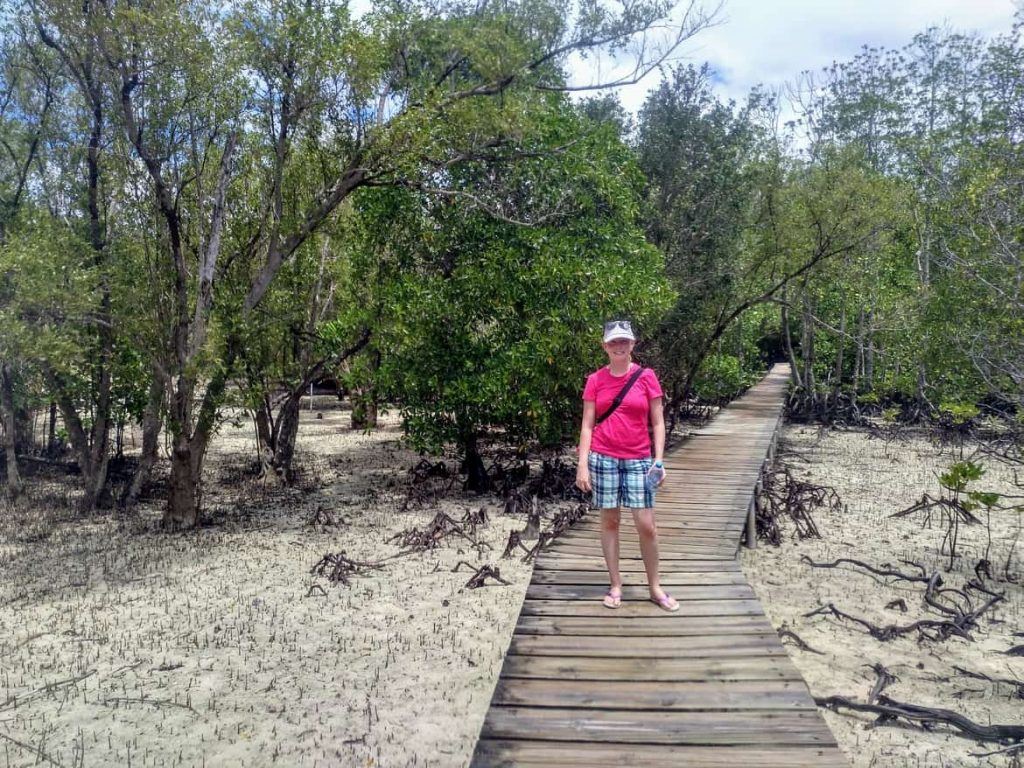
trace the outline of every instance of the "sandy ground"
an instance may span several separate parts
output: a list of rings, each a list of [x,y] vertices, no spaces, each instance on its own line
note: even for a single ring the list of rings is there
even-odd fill
[[[294,491],[265,487],[251,477],[252,435],[249,425],[227,426],[213,446],[205,496],[213,524],[189,534],[166,535],[158,530],[159,500],[127,519],[110,514],[79,520],[69,484],[34,482],[28,502],[0,513],[0,766],[466,766],[529,578],[529,565],[498,558],[510,531],[524,522],[501,516],[499,499],[452,494],[403,513],[409,470],[420,458],[402,447],[395,418],[370,435],[349,431],[347,412],[304,413],[299,445],[302,476]],[[958,676],[954,665],[996,677],[1024,679],[1024,660],[1000,653],[1020,643],[1022,589],[1005,583],[1009,599],[985,621],[973,644],[959,639],[920,644],[913,637],[880,644],[854,627],[802,615],[825,601],[876,621],[910,621],[923,614],[919,587],[887,585],[848,570],[816,571],[798,561],[802,553],[821,560],[850,555],[876,564],[910,558],[930,567],[944,567],[939,530],[887,517],[927,491],[938,492],[935,474],[955,458],[922,440],[888,445],[860,434],[789,428],[785,458],[799,475],[836,486],[848,506],[842,514],[816,516],[825,538],[745,553],[744,566],[775,624],[792,629],[824,655],[790,649],[815,695],[842,694],[863,699],[875,676],[864,665],[880,661],[901,678],[888,692],[893,698],[956,709],[981,722],[1021,722],[1024,710],[1011,687]],[[825,713],[830,725],[856,766],[1012,765],[1010,758],[971,758],[978,746],[949,734],[867,727],[867,719]],[[412,525],[423,526],[441,509],[456,518],[484,507],[490,517],[479,538],[493,548],[483,555],[458,538],[431,552],[386,559],[400,550],[387,539]],[[355,560],[382,561],[382,568],[356,575],[348,588],[309,573],[322,554],[342,551]],[[451,570],[461,560],[499,565],[510,585],[464,590],[468,572]],[[947,581],[960,587],[984,546],[984,531],[964,533],[962,566]],[[992,561],[1001,566],[1016,518],[995,519]],[[994,466],[980,486],[1009,489],[1010,474]],[[897,596],[907,600],[907,615],[883,606]],[[335,525],[309,526],[317,512],[330,513]]]
[[[523,521],[501,516],[498,499],[453,493],[443,502],[400,513],[409,470],[420,458],[402,447],[396,419],[369,435],[350,431],[348,413],[303,414],[298,458],[305,475],[296,490],[263,489],[247,468],[253,454],[251,426],[227,427],[212,448],[205,503],[218,523],[188,535],[164,535],[155,526],[160,504],[155,500],[130,520],[108,515],[78,521],[67,486],[34,484],[29,502],[0,512],[0,766],[454,766],[468,763],[529,577],[530,565],[499,558],[510,530],[523,528]],[[309,574],[323,553],[345,551],[352,560],[381,560],[400,551],[386,539],[411,525],[423,526],[440,509],[456,518],[484,507],[491,517],[479,538],[494,548],[482,557],[462,539],[433,551],[385,561],[383,567],[354,577],[349,588]],[[470,572],[451,570],[459,560],[497,565],[511,585],[464,590]],[[331,513],[337,524],[316,530],[307,524],[319,509]]]
[[[939,495],[938,475],[961,456],[960,450],[943,449],[922,438],[888,443],[859,432],[820,432],[815,428],[790,426],[784,432],[781,457],[798,477],[836,488],[845,504],[843,512],[814,514],[823,539],[795,542],[790,535],[780,548],[765,546],[742,554],[743,567],[775,626],[790,628],[821,655],[786,646],[815,696],[842,695],[864,701],[876,678],[869,665],[881,663],[900,678],[885,694],[900,701],[955,710],[982,724],[1024,722],[1024,703],[1015,686],[971,679],[953,668],[1024,682],[1024,658],[1005,655],[1003,651],[1024,643],[1024,587],[1001,579],[1002,569],[1019,521],[1014,513],[992,514],[992,560],[998,581],[988,583],[1006,594],[1006,601],[984,616],[973,643],[956,637],[942,642],[918,641],[916,634],[887,642],[877,641],[857,626],[820,616],[808,618],[803,615],[830,601],[843,611],[879,624],[908,624],[920,618],[937,618],[922,602],[923,585],[903,583],[892,584],[850,568],[819,570],[799,561],[804,554],[819,562],[844,557],[911,570],[899,562],[906,559],[943,572],[946,585],[961,588],[986,549],[985,526],[962,529],[961,554],[951,574],[945,574],[948,559],[938,551],[943,534],[940,524],[923,529],[920,518],[894,519],[889,515],[919,500],[923,491]],[[872,716],[824,713],[842,748],[856,767],[1017,766],[1007,755],[983,758],[972,755],[997,749],[998,745],[980,745],[942,730],[930,732],[887,726],[871,728]],[[975,484],[980,489],[1020,494],[1007,468],[988,461],[986,475]],[[1013,561],[1011,576],[1021,577],[1022,540]],[[900,597],[906,601],[907,613],[884,606]]]

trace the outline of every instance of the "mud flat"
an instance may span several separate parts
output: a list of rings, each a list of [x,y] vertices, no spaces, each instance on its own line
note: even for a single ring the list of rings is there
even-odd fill
[[[975,576],[974,566],[984,555],[988,536],[983,525],[962,528],[957,562],[947,575],[948,557],[939,551],[944,531],[936,516],[929,528],[919,516],[893,519],[890,515],[918,501],[924,492],[939,496],[938,475],[961,457],[969,457],[975,446],[940,447],[923,436],[888,442],[861,432],[820,431],[815,428],[789,426],[783,434],[781,458],[799,478],[836,488],[846,506],[841,512],[820,511],[813,515],[823,538],[795,542],[789,535],[781,547],[760,546],[743,552],[742,565],[775,627],[790,629],[821,655],[789,646],[790,653],[815,696],[843,695],[864,702],[876,678],[870,666],[879,662],[899,678],[885,693],[897,701],[954,710],[983,725],[1024,723],[1023,687],[966,676],[961,670],[1024,683],[1024,659],[1004,652],[1024,642],[1024,588],[1020,585],[1022,540],[1009,569],[1017,584],[1002,579],[1003,567],[1019,527],[1017,512],[992,513],[990,558],[996,579],[986,582],[990,588],[1006,592],[1006,599],[983,616],[972,642],[955,636],[940,642],[920,641],[916,633],[882,643],[854,624],[825,616],[804,616],[827,602],[847,613],[877,624],[908,624],[920,618],[943,618],[923,605],[923,584],[891,583],[853,568],[819,569],[800,561],[803,554],[818,562],[849,558],[911,571],[900,561],[912,561],[942,573],[947,586],[959,588]],[[825,718],[854,767],[1018,766],[1013,756],[974,756],[1000,748],[996,744],[979,745],[942,727],[929,731],[884,725],[872,728],[874,716],[826,713]],[[987,474],[970,487],[1019,495],[1009,468],[983,459]],[[908,611],[886,606],[901,598]]]
[[[499,559],[510,530],[523,528],[523,520],[502,517],[499,499],[450,493],[442,500],[401,512],[409,470],[420,458],[402,447],[396,419],[370,434],[350,431],[347,412],[303,413],[298,462],[303,473],[295,490],[266,487],[252,478],[252,427],[226,427],[212,448],[204,496],[213,524],[186,535],[159,531],[160,501],[150,502],[129,519],[107,513],[83,520],[76,513],[68,483],[34,481],[27,502],[0,512],[0,766],[460,766],[468,763],[529,577],[530,565]],[[484,507],[490,521],[479,531],[482,553],[457,536],[435,550],[388,559],[401,550],[387,539],[412,526],[423,526],[440,510],[457,519]],[[346,588],[309,573],[323,554],[343,551],[353,560],[383,563],[354,577]],[[472,572],[452,567],[464,560],[472,565],[495,564],[511,585],[464,589]],[[334,524],[309,526],[318,511],[330,514]]]

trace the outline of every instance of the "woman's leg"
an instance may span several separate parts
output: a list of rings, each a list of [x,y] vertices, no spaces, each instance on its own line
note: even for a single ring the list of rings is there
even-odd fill
[[[611,588],[621,590],[622,586],[622,580],[619,568],[619,554],[620,550],[619,537],[619,530],[621,513],[619,507],[609,509],[601,509],[601,542],[605,560],[609,575]]]
[[[632,510],[635,525],[637,530],[641,552],[645,567],[651,597],[660,601],[665,599],[666,594],[660,584],[658,543],[657,532],[653,508],[636,508]],[[674,599],[669,598],[674,605]]]

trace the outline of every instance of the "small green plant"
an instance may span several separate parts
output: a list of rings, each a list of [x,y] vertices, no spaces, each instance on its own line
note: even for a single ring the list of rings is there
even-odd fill
[[[945,517],[946,531],[942,544],[942,551],[945,552],[948,545],[949,563],[948,569],[952,569],[955,559],[961,523],[976,524],[981,522],[974,512],[982,508],[986,510],[988,541],[984,559],[987,563],[991,542],[991,509],[998,504],[1001,497],[997,493],[968,489],[969,484],[979,480],[986,474],[983,465],[970,461],[961,461],[953,464],[938,477],[942,492],[937,500],[925,492],[917,503],[893,516],[900,517],[919,512],[925,512],[925,522],[929,522],[934,509],[940,509]]]
[[[870,391],[856,396],[857,405],[878,405],[880,402],[880,398],[876,392]]]
[[[897,422],[899,418],[901,410],[897,405],[883,409],[881,416],[884,422],[891,424],[893,424]]]
[[[979,416],[980,412],[977,406],[971,403],[965,403],[948,401],[940,404],[939,409],[940,415],[951,421],[954,426],[963,426]]]

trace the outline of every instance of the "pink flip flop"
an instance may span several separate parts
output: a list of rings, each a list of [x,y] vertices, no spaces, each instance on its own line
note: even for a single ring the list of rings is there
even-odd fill
[[[619,593],[617,595],[612,591],[616,588],[610,588],[604,597],[603,601],[604,607],[611,609],[618,609],[621,605],[622,595],[621,590],[615,590]]]
[[[649,597],[650,601],[664,610],[670,612],[674,612],[679,610],[679,604],[668,593],[664,593],[663,597],[659,598],[653,597]]]

